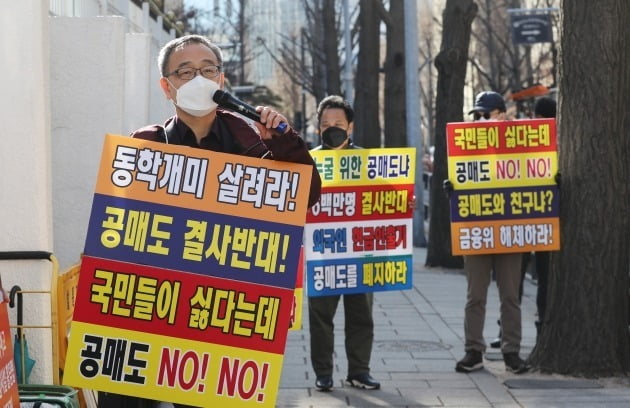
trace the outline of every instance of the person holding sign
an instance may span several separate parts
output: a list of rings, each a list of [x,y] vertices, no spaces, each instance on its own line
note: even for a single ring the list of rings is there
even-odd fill
[[[519,356],[521,337],[521,311],[519,297],[519,289],[521,282],[521,265],[522,253],[504,253],[500,254],[464,255],[464,267],[468,284],[464,326],[465,334],[465,356],[456,364],[455,371],[467,373],[483,368],[483,355],[486,345],[483,335],[486,311],[487,292],[491,279],[492,271],[495,271],[500,301],[500,316],[502,332],[501,341],[501,349],[507,371],[515,373],[522,373],[528,370],[526,363]],[[486,91],[478,94],[475,101],[475,107],[468,113],[474,115],[474,121],[501,121],[506,119],[506,106],[503,98],[499,93]],[[443,185],[448,194],[452,189],[452,184],[446,179]]]
[[[238,114],[228,110],[215,101],[220,96],[233,98],[225,104],[227,108],[233,109],[235,99],[222,90],[225,84],[222,54],[220,48],[202,35],[188,35],[169,41],[161,50],[158,57],[158,64],[161,75],[159,83],[165,97],[173,102],[176,115],[166,120],[164,126],[156,125],[147,126],[132,132],[131,137],[150,141],[181,145],[218,152],[304,164],[312,166],[312,176],[308,200],[309,207],[319,200],[321,179],[305,142],[288,123],[285,117],[269,107],[248,107],[247,117],[256,118],[253,123]],[[99,392],[99,407],[134,408],[152,408],[157,406],[157,402],[143,398]],[[177,408],[187,405],[173,404]]]
[[[345,381],[352,386],[365,389],[379,389],[381,384],[371,376],[369,366],[374,335],[374,323],[372,313],[373,293],[343,294],[345,317],[345,348],[348,361],[348,375]],[[333,386],[334,317],[341,295],[308,297],[310,333],[311,360],[316,376],[316,389],[328,392]],[[312,150],[323,150],[356,149],[360,148],[352,143],[351,135],[352,133],[354,112],[349,103],[339,96],[333,95],[327,97],[320,102],[317,111],[321,144]]]

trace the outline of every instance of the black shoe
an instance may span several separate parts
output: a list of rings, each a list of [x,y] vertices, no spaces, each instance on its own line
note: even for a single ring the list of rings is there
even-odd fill
[[[529,368],[525,361],[521,359],[517,353],[504,353],[503,356],[507,372],[508,371],[517,374],[525,373]]]
[[[329,391],[333,386],[333,379],[331,375],[319,375],[321,376],[317,376],[315,384],[316,388],[321,391]]]
[[[380,388],[380,383],[373,378],[371,376],[369,373],[357,374],[359,375],[347,376],[346,383],[354,387],[361,388],[369,390],[378,389]]]
[[[502,333],[499,333],[499,337],[495,338],[494,340],[490,342],[490,347],[493,348],[500,348],[501,346],[501,339],[500,334]]]
[[[501,346],[501,339],[502,335],[501,324],[500,320],[497,320],[497,324],[499,325],[499,332],[496,338],[491,342],[490,343],[490,347],[493,348],[500,348]]]
[[[455,370],[458,372],[470,372],[484,368],[483,367],[483,354],[479,351],[471,350],[466,352],[465,356],[461,360],[457,362]]]

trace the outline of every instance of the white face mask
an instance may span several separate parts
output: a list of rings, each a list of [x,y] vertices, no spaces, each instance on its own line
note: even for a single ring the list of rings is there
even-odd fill
[[[178,107],[193,116],[200,117],[207,115],[216,109],[217,105],[212,98],[215,92],[219,87],[218,83],[203,77],[202,75],[197,75],[191,80],[183,84],[177,91],[175,104]]]

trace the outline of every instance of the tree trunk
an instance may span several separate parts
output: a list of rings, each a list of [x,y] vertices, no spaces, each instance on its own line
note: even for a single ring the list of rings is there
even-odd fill
[[[403,20],[404,22],[404,2],[400,0],[390,2],[389,16],[393,24],[387,24],[387,48],[384,66],[385,77],[384,102],[384,119],[385,147],[403,147],[408,146],[406,134],[406,127],[405,62],[404,43],[405,37]]]
[[[335,0],[324,0],[324,4],[322,10],[324,44],[326,83],[326,90],[329,95],[341,95],[340,64],[340,60],[338,51],[339,45],[338,39],[339,35],[336,25],[335,10]]]
[[[355,101],[354,106],[355,114],[353,138],[357,144],[367,148],[381,147],[381,131],[379,117],[379,63],[380,37],[379,28],[380,20],[375,2],[381,0],[360,0],[359,25],[360,29],[359,36],[359,49],[355,87]]]
[[[421,98],[421,117],[423,117],[422,126],[427,129],[424,144],[426,152],[430,146],[434,146],[435,142],[435,133],[434,110],[435,94],[434,89],[435,83],[432,63],[434,59],[432,46],[434,38],[432,29],[430,34],[426,30],[422,34],[422,42],[426,50],[424,58],[421,62],[419,70]],[[424,115],[422,115],[422,109],[424,106]],[[419,50],[422,52],[422,48]]]
[[[321,46],[324,40],[323,25],[323,13],[321,0],[312,0],[310,1],[305,1],[304,5],[307,10],[307,20],[308,32],[306,42],[307,42],[310,55],[312,73],[310,77],[312,93],[316,101],[321,101],[326,95],[326,88],[325,67],[326,61]]]
[[[240,0],[238,19],[239,54],[239,80],[238,84],[241,85],[245,84],[247,79],[246,67],[248,50],[247,49],[246,44],[248,44],[248,25],[246,19],[246,14],[247,0]]]
[[[463,93],[471,32],[471,25],[478,9],[476,4],[471,0],[447,0],[443,16],[443,29],[441,49],[435,60],[435,64],[438,71],[438,78],[436,104],[436,129],[434,163],[434,169],[430,189],[430,218],[429,239],[426,264],[430,266],[438,266],[458,268],[463,267],[463,257],[452,257],[450,237],[450,216],[448,200],[442,190],[442,183],[447,177],[446,146],[446,123],[451,122],[461,122],[463,118]]]
[[[630,128],[630,29],[627,23],[630,19],[630,3],[626,0],[599,0],[596,7],[588,0],[564,1],[561,42],[559,119],[560,171],[562,175],[560,211],[562,250],[553,254],[549,281],[547,310],[537,345],[530,358],[534,367],[549,372],[579,376],[596,377],[627,374],[630,369],[630,343],[628,329],[628,301],[630,230],[630,139],[627,133]]]

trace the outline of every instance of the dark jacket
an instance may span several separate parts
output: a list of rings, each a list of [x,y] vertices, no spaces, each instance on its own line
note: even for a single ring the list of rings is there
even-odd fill
[[[131,133],[132,137],[146,140],[162,142],[199,148],[220,152],[263,158],[271,158],[275,160],[312,165],[312,174],[308,204],[309,208],[318,201],[321,188],[321,179],[306,144],[296,131],[290,128],[287,133],[275,136],[269,140],[263,140],[254,128],[239,116],[229,111],[218,108],[216,118],[209,134],[198,143],[192,130],[176,116],[170,118],[166,121],[164,126],[152,125],[141,128]]]

